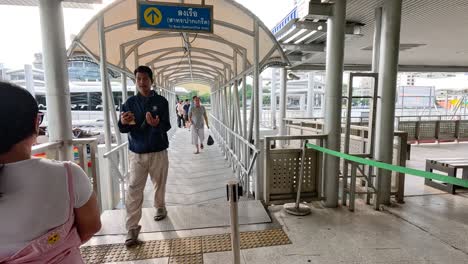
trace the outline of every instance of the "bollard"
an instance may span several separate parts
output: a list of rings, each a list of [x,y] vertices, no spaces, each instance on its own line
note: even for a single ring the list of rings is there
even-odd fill
[[[238,200],[242,193],[242,188],[239,186],[238,181],[234,180],[228,182],[226,186],[227,192],[227,198],[230,204],[230,213],[231,235],[231,240],[233,256],[233,264],[240,264],[240,235],[239,231],[238,212]]]
[[[301,158],[300,175],[299,175],[297,192],[296,203],[290,203],[284,204],[283,208],[287,213],[298,216],[303,216],[307,215],[311,213],[311,208],[304,204],[300,204],[300,199],[302,184],[304,173],[304,167],[305,157],[306,145],[308,142],[307,140],[304,142],[301,141],[302,145]]]

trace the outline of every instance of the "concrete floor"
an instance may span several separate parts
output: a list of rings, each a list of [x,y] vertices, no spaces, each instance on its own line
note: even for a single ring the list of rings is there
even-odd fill
[[[396,204],[386,208],[382,211],[377,211],[357,200],[355,212],[350,212],[346,207],[332,208],[323,208],[320,202],[311,203],[312,214],[304,217],[289,216],[282,210],[282,206],[275,206],[268,208],[274,223],[241,226],[241,231],[265,229],[280,225],[292,241],[290,245],[241,250],[241,263],[263,263],[267,264],[280,263],[378,263],[382,264],[399,263],[468,263],[468,193],[450,195],[423,185],[423,179],[407,175],[405,204]],[[167,198],[174,205],[181,205],[199,202],[219,202],[224,199],[224,192],[218,191],[232,175],[216,147],[212,147],[204,153],[196,156],[191,154],[190,147],[182,139],[189,135],[187,131],[179,130],[176,134],[176,143],[171,144],[171,164],[181,163],[178,168],[171,167],[169,196],[184,198]],[[424,159],[434,157],[468,157],[468,144],[439,144],[413,146],[409,167],[424,169]],[[143,240],[162,239],[228,233],[229,228],[206,228],[180,231],[146,233],[139,236]],[[232,254],[228,252],[203,254],[203,263],[232,263]],[[87,245],[114,243],[122,243],[124,235],[94,237]],[[168,263],[168,258],[157,259],[119,263]],[[211,193],[210,199],[197,198],[197,193]],[[185,154],[176,154],[174,147]],[[193,186],[200,188],[199,192],[194,192]],[[113,220],[103,218],[104,222]],[[146,203],[150,206],[150,198]],[[147,195],[151,192],[148,188]]]

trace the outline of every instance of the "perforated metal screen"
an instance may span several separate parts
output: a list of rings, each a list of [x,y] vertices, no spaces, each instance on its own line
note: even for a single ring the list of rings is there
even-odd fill
[[[269,184],[270,194],[270,200],[285,200],[292,199],[296,196],[298,185],[298,180],[300,175],[301,155],[301,149],[276,149],[271,151],[271,154],[269,163],[270,180]],[[304,174],[301,189],[302,197],[315,196],[317,191],[317,180],[318,170],[317,153],[312,150],[307,150],[305,155]]]

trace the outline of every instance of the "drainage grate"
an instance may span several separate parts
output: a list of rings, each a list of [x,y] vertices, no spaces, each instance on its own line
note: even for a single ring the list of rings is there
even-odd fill
[[[218,235],[211,235],[199,237],[192,237],[162,240],[158,240],[146,241],[137,247],[128,250],[123,244],[115,244],[94,246],[82,247],[81,251],[83,258],[87,264],[115,262],[138,260],[150,259],[166,257],[170,257],[169,263],[203,263],[203,253],[219,252],[231,250],[231,243],[230,234],[222,234]],[[292,244],[283,229],[272,229],[270,230],[243,232],[240,234],[241,240],[241,249],[264,247],[279,245]]]

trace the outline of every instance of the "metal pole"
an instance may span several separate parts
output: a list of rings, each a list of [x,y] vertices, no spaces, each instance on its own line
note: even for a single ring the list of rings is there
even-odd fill
[[[314,110],[314,96],[315,98],[314,89],[314,74],[311,72],[309,72],[308,75],[308,84],[307,103],[307,117],[309,117],[310,118],[314,116],[313,112]]]
[[[134,50],[134,61],[135,67],[136,69],[139,65],[139,49],[137,45]],[[168,87],[166,84],[165,87]]]
[[[281,68],[280,71],[280,111],[279,120],[280,124],[279,135],[286,135],[286,128],[284,118],[286,118],[286,109],[287,97],[286,99],[287,93],[287,85],[286,68]]]
[[[25,85],[26,89],[35,97],[35,91],[33,75],[32,65],[28,64],[25,64],[24,67]]]
[[[431,87],[430,91],[429,102],[429,116],[431,116],[432,112],[433,101],[432,100],[432,94],[433,90]]]
[[[242,87],[243,105],[243,123],[244,133],[244,137],[246,140],[248,135],[247,120],[247,90],[246,92],[247,84],[247,74],[243,75]],[[246,53],[244,53],[243,56],[243,71],[246,71],[247,67],[247,60]]]
[[[272,74],[271,79],[271,84],[270,103],[271,121],[271,125],[272,129],[276,129],[276,109],[277,105],[276,96],[276,88],[277,84],[276,73],[276,69],[272,68],[271,70]]]
[[[233,264],[240,264],[240,237],[238,217],[238,209],[239,187],[237,181],[229,181],[227,185],[227,192],[228,200],[230,204],[230,213],[231,235],[231,240],[233,256]]]
[[[306,139],[303,143],[301,139],[301,147],[302,145],[301,154],[301,161],[300,172],[297,187],[297,191],[296,202],[295,204],[291,203],[284,204],[284,208],[286,212],[290,214],[299,216],[303,216],[307,215],[311,213],[311,211],[310,207],[304,204],[300,204],[300,198],[304,173],[304,163],[306,159],[306,146],[308,142]]]
[[[378,104],[378,111],[376,141],[380,143],[376,145],[376,159],[386,163],[392,163],[394,130],[395,104],[398,64],[401,20],[402,0],[387,0],[383,11],[382,24],[382,35],[381,42],[382,46],[380,54],[381,60],[379,71],[379,82],[380,104]],[[377,188],[379,193],[375,205],[377,210],[381,203],[390,204],[391,180],[391,172],[384,170],[379,170],[377,178]]]
[[[333,16],[328,18],[327,42],[326,57],[326,111],[324,128],[327,135],[327,148],[337,151],[340,151],[341,129],[342,82],[343,76],[344,46],[345,15],[346,13],[346,0],[337,0],[333,6]],[[336,207],[338,203],[339,167],[339,158],[327,155],[325,159],[325,207]]]
[[[125,73],[121,73],[122,96],[122,103],[126,101],[128,97],[127,84],[127,74]]]
[[[259,99],[258,98],[259,105],[258,110],[259,108],[259,119],[257,119],[260,124],[261,124],[263,117],[263,78],[261,74],[259,74],[259,85],[258,89]]]
[[[254,39],[253,65],[253,86],[255,106],[254,110],[255,132],[255,137],[254,141],[256,149],[261,149],[260,138],[260,109],[262,104],[260,95],[262,87],[260,80],[259,41],[259,25],[257,20],[255,20],[254,27],[255,38]],[[260,179],[263,179],[262,171],[262,167],[263,161],[260,159],[255,162],[256,168],[256,174],[255,186],[256,194],[255,199],[261,199],[260,194],[262,192],[261,187]]]
[[[99,37],[100,59],[100,71],[101,75],[102,95],[103,109],[104,119],[105,139],[106,151],[111,151],[111,138],[112,140],[111,130],[109,110],[109,103],[110,99],[106,87],[108,83],[107,80],[107,68],[105,38],[104,25],[104,21],[103,17],[98,17],[98,31]]]
[[[402,92],[401,90],[402,94],[400,95],[401,99],[401,116],[404,116],[404,104],[405,92],[405,88],[406,87],[402,86]]]
[[[449,108],[448,103],[448,90],[446,90],[445,106],[446,110],[446,114],[444,115],[448,116],[448,112]]]
[[[379,69],[380,49],[381,29],[382,25],[382,7],[379,7],[375,9],[375,16],[374,29],[372,57],[372,72],[377,73],[378,73]]]
[[[305,107],[306,101],[306,96],[305,94],[301,94],[300,97],[300,104],[299,102],[300,107],[300,111],[303,112],[306,110],[306,105]]]
[[[39,0],[39,6],[41,27],[44,68],[46,88],[47,114],[49,138],[50,141],[64,141],[63,146],[59,148],[59,160],[73,160],[72,141],[72,129],[71,106],[68,78],[67,63],[64,32],[63,12],[60,1]]]

